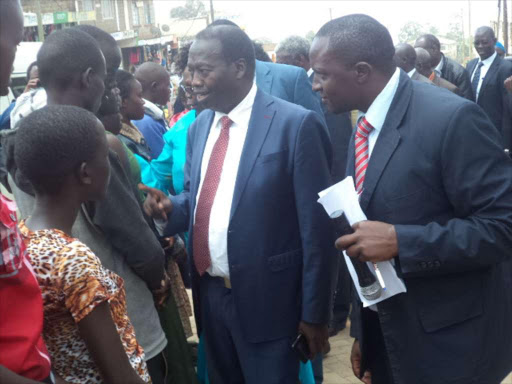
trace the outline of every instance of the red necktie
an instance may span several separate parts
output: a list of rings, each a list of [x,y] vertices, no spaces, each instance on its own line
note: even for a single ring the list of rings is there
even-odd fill
[[[211,260],[209,246],[209,226],[211,211],[215,197],[218,188],[229,141],[229,129],[233,122],[228,116],[223,116],[220,121],[221,123],[221,132],[212,150],[198,200],[196,210],[195,220],[193,230],[193,255],[196,268],[201,277],[211,265]]]
[[[360,194],[362,193],[366,170],[368,166],[369,160],[369,147],[368,138],[370,133],[374,129],[364,116],[358,121],[355,137],[355,178],[356,192]]]

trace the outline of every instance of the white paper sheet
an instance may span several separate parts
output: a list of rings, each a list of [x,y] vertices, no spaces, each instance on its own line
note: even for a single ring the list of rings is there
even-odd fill
[[[344,213],[350,225],[367,219],[360,206],[358,196],[355,190],[353,178],[349,175],[347,178],[325,190],[318,193],[319,197],[318,202],[323,206],[327,213],[331,218],[335,218]],[[407,291],[404,283],[397,275],[395,269],[390,261],[378,262],[377,266],[384,281],[385,286],[380,297],[375,300],[367,300],[361,293],[358,278],[351,261],[344,251],[343,253],[349,271],[364,307],[372,306],[393,296]],[[377,276],[375,269],[372,263],[367,263],[371,272]]]

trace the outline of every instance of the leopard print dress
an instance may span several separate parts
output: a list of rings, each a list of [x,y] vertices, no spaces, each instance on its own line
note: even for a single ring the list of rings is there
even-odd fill
[[[136,340],[134,329],[127,315],[126,309],[125,292],[122,278],[103,267],[100,261],[86,245],[58,230],[48,230],[30,231],[22,220],[19,225],[27,247],[28,252],[42,292],[44,309],[44,317],[43,336],[51,356],[52,369],[68,383],[103,383],[97,367],[89,353],[86,345],[79,333],[77,324],[95,309],[100,304],[105,301],[109,302],[113,319],[130,362],[134,369],[145,382],[150,382],[143,350]]]

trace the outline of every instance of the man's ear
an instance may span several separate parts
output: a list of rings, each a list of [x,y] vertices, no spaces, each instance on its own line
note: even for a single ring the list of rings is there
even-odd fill
[[[153,81],[150,86],[151,89],[154,90],[158,87],[158,83],[155,81]]]
[[[241,79],[244,78],[247,72],[247,62],[245,59],[241,58],[237,60],[232,64],[235,66],[236,72],[236,77],[237,79]]]
[[[370,79],[373,69],[372,65],[366,62],[359,62],[354,65],[354,69],[356,73],[356,82],[359,84],[363,84],[367,83]]]
[[[78,171],[78,178],[81,184],[86,185],[91,185],[92,183],[92,178],[88,169],[88,166],[86,162],[82,162],[84,163],[81,163],[79,168]]]
[[[80,78],[81,84],[81,86],[84,88],[89,88],[92,81],[92,75],[94,74],[94,70],[90,67],[89,66],[81,75],[81,80]]]

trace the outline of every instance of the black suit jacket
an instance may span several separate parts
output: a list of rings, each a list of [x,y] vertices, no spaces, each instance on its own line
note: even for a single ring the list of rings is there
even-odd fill
[[[510,134],[509,113],[509,97],[503,83],[508,77],[512,76],[512,63],[497,56],[483,79],[477,102],[484,110],[495,126],[501,133],[504,139],[502,142],[505,147],[508,147]],[[467,70],[471,76],[479,59],[473,59],[467,65]]]
[[[329,133],[333,150],[333,164],[331,169],[331,173],[334,182],[339,182],[344,178],[345,174],[347,154],[349,144],[352,134],[352,129],[353,129],[349,113],[338,114],[334,114],[328,111],[327,107],[322,103],[319,94],[315,93],[322,107],[325,120]],[[312,85],[314,77],[314,73],[308,77]]]
[[[469,100],[474,101],[474,97],[472,89],[471,84],[470,76],[464,67],[460,64],[452,59],[447,57],[443,53],[444,62],[443,66],[441,70],[441,77],[447,80],[459,88],[461,96]]]
[[[399,85],[369,161],[360,204],[369,219],[395,224],[400,254],[395,259],[397,272],[404,280],[408,292],[393,297],[378,304],[378,314],[395,384],[500,383],[512,367],[512,277],[510,263],[512,244],[512,162],[504,153],[500,144],[501,136],[478,105],[440,88],[411,80],[402,72]],[[365,317],[360,305],[354,306],[354,321],[362,347],[364,369],[372,341],[365,339]],[[354,146],[350,143],[347,173],[354,175]]]

